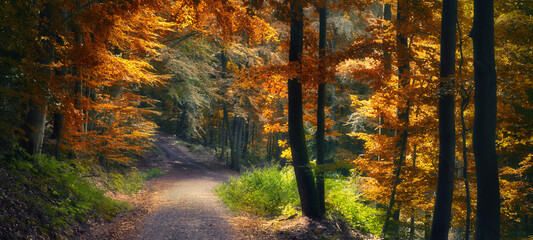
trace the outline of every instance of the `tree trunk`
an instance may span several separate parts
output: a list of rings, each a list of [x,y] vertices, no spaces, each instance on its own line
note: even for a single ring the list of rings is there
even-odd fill
[[[461,132],[462,142],[463,152],[462,150],[463,162],[463,173],[465,188],[465,202],[467,209],[466,214],[465,231],[465,235],[464,239],[469,240],[470,234],[470,228],[471,222],[470,224],[471,208],[471,201],[470,190],[468,179],[468,161],[467,156],[466,133],[466,125],[464,115],[467,106],[469,101],[470,94],[463,99],[461,106],[461,124],[462,128]]]
[[[246,159],[244,158],[246,157],[248,150],[249,134],[250,129],[249,118],[247,121],[243,121],[245,122],[244,127],[244,136],[242,151],[242,158]]]
[[[319,218],[321,216],[313,174],[309,165],[309,161],[307,149],[303,122],[302,87],[298,77],[288,80],[288,98],[289,137],[293,161],[292,161],[294,169],[303,215],[313,218]],[[289,62],[299,64],[301,59],[301,55],[303,52],[303,0],[295,0],[290,2],[291,12],[290,47],[289,52]]]
[[[476,165],[477,185],[477,197],[476,228],[475,235],[476,239],[499,239],[500,229],[500,197],[499,188],[498,167],[495,148],[495,134],[497,107],[495,59],[494,52],[494,5],[493,0],[474,0],[474,21],[471,36],[473,38],[474,54],[475,89],[474,96],[475,110],[473,140],[474,153]]]
[[[219,159],[224,160],[225,150],[227,142],[229,138],[229,119],[227,107],[225,103],[223,103],[223,120],[221,130],[221,154],[219,158]]]
[[[28,113],[25,120],[25,124],[24,128],[27,140],[24,145],[26,150],[29,154],[36,155],[40,155],[42,152],[42,147],[44,139],[44,134],[46,119],[46,115],[44,111],[39,108],[36,104],[33,104],[33,107]]]
[[[415,218],[414,213],[411,217],[409,240],[414,240],[416,236],[416,229]],[[415,144],[413,148],[412,166],[415,167],[416,167],[417,155],[417,144]],[[413,213],[415,209],[413,207]],[[418,117],[418,114],[417,115]]]
[[[320,167],[324,164],[325,152],[325,103],[326,87],[325,83],[326,79],[325,75],[321,77],[322,81],[318,86],[317,107],[317,119],[316,142],[316,151],[317,156],[316,163],[317,167],[316,174],[316,185],[321,216],[325,216],[325,198],[324,175],[323,171]],[[320,24],[319,31],[319,74],[325,74],[325,60],[326,48],[325,50],[326,41],[327,7],[326,9],[327,1],[324,1],[323,5],[318,9],[319,13],[319,20]]]
[[[54,114],[53,137],[56,141],[55,146],[55,158],[58,159],[59,159],[60,155],[60,144],[62,139],[62,135],[64,118],[63,114],[62,114],[58,112]]]
[[[456,36],[457,0],[444,0],[442,9],[440,71],[439,102],[438,108],[439,114],[439,145],[440,149],[439,154],[438,177],[436,194],[433,217],[431,235],[431,239],[436,240],[438,239],[447,240],[450,226],[453,196],[454,176],[455,154],[455,97],[454,92]]]
[[[466,133],[466,125],[464,115],[470,101],[470,99],[472,88],[467,91],[463,86],[461,89],[461,96],[462,100],[460,110],[461,125],[461,129],[462,145],[463,149],[462,153],[463,157],[463,179],[465,186],[465,202],[467,209],[466,213],[465,230],[465,234],[464,239],[469,240],[471,223],[470,222],[472,209],[471,208],[471,200],[469,183],[468,174],[468,160],[467,156]],[[460,25],[459,20],[456,21],[459,35],[459,46],[460,59],[459,68],[459,75],[462,75],[462,68],[464,60],[463,49],[462,47],[463,45],[462,33]]]
[[[392,74],[392,60],[391,53],[388,47],[387,48],[385,44],[383,44],[383,52],[384,68],[385,72],[384,76],[385,80],[386,81],[390,79]],[[390,22],[392,19],[391,3],[385,3],[383,6],[383,19]],[[381,113],[378,118],[378,133],[380,136],[383,132],[382,127],[383,123],[383,119],[381,115]],[[377,156],[377,160],[381,162],[381,156]]]
[[[401,176],[404,163],[408,137],[408,132],[406,128],[409,123],[409,117],[410,101],[406,100],[406,107],[398,106],[398,118],[403,125],[404,129],[401,129],[399,139],[397,146],[399,150],[398,159],[395,163],[394,178],[389,204],[387,208],[386,216],[382,232],[383,236],[386,238],[394,231],[389,230],[390,225],[396,226],[398,223],[389,224],[392,211],[394,208],[397,189],[402,180]],[[398,88],[403,88],[410,83],[409,74],[410,69],[409,64],[408,41],[406,33],[399,32],[396,39],[397,49],[398,74],[400,81]],[[407,11],[406,0],[398,0],[397,9],[397,20],[400,30],[407,21]]]
[[[232,149],[231,152],[231,163],[230,165],[233,170],[239,171],[240,169],[240,161],[242,150],[242,145],[243,133],[244,123],[245,121],[243,117],[236,117],[234,118],[233,129],[233,133],[232,135],[233,139],[231,142]]]
[[[33,100],[30,100],[30,109],[27,113],[23,127],[27,140],[21,143],[28,153],[34,155],[40,155],[42,152],[42,148],[44,140],[44,135],[46,120],[46,111],[47,109],[46,104],[42,105]],[[52,16],[51,12],[52,8],[51,3],[45,3],[43,11],[39,14],[39,24],[40,34],[49,38],[41,38],[42,51],[37,61],[44,66],[51,64],[54,60],[54,44],[51,39],[54,39],[50,24]],[[44,67],[40,67],[38,74],[43,74],[41,76],[52,77],[54,70]]]

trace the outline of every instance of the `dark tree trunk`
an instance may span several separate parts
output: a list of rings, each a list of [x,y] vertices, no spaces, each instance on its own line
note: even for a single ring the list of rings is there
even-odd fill
[[[411,217],[409,240],[414,240],[416,236],[416,230],[415,217],[413,214]],[[417,155],[417,145],[415,144],[413,148],[413,152],[412,165],[414,167],[416,167]],[[413,211],[415,210],[414,208]]]
[[[42,148],[44,140],[44,135],[46,120],[46,104],[43,105],[33,100],[30,100],[30,109],[27,113],[23,127],[27,140],[21,143],[22,145],[29,154],[36,155],[40,155],[42,152]],[[40,39],[42,46],[39,58],[36,60],[44,66],[48,65],[54,61],[54,44],[51,39],[54,39],[52,30],[50,25],[52,16],[51,11],[52,11],[52,7],[50,3],[46,3],[43,10],[39,16],[39,22],[40,34],[49,37]],[[53,74],[53,70],[43,67],[39,68],[39,75],[51,77]]]
[[[309,161],[305,137],[303,121],[302,90],[302,86],[297,77],[288,80],[288,98],[289,138],[293,163],[303,215],[313,218],[319,218],[321,216],[313,174],[309,165]],[[303,51],[303,32],[304,28],[303,23],[303,1],[299,0],[295,0],[290,2],[291,10],[291,22],[290,39],[289,62],[299,64],[301,59],[301,55]]]
[[[317,158],[316,161],[317,166],[316,177],[316,185],[320,210],[321,216],[325,216],[325,198],[324,175],[323,171],[320,167],[324,164],[325,152],[325,98],[326,93],[325,76],[322,76],[322,82],[318,85],[317,108],[317,120],[316,143]],[[324,1],[323,5],[318,9],[319,13],[319,20],[320,24],[319,31],[319,74],[325,74],[325,60],[326,48],[325,50],[326,41],[327,7],[326,9],[327,1]]]
[[[465,187],[465,202],[467,209],[466,214],[465,231],[465,235],[464,239],[469,240],[470,234],[470,228],[471,222],[470,224],[471,208],[471,200],[469,183],[468,178],[468,161],[467,156],[466,133],[466,125],[464,115],[464,113],[469,102],[470,94],[462,100],[460,115],[461,113],[461,124],[462,128],[461,132],[462,142],[463,152],[462,150],[463,162],[463,175]]]
[[[245,120],[244,129],[244,136],[242,151],[242,158],[246,159],[245,158],[246,156],[248,151],[249,137],[250,133],[249,135],[250,128],[249,119],[246,122]]]
[[[439,103],[438,107],[439,115],[439,154],[438,177],[436,194],[433,217],[431,235],[431,239],[436,240],[438,239],[447,240],[450,226],[453,196],[454,174],[455,152],[455,97],[454,92],[456,36],[457,0],[444,0],[442,11],[441,36],[440,74],[441,80],[439,90]]]
[[[239,171],[240,169],[240,162],[242,150],[242,145],[243,133],[244,123],[245,121],[243,117],[235,117],[233,123],[233,129],[232,140],[230,141],[231,145],[231,160],[230,167],[234,170]]]
[[[398,158],[395,162],[394,179],[389,204],[387,208],[384,225],[382,231],[382,233],[386,239],[392,234],[398,235],[398,232],[393,230],[390,225],[394,226],[398,226],[399,222],[393,220],[393,224],[390,224],[391,213],[396,203],[395,200],[398,185],[400,184],[402,180],[401,176],[405,159],[405,155],[407,147],[408,133],[408,129],[401,129],[399,139],[397,146],[399,150],[398,154]],[[402,88],[406,86],[410,83],[409,74],[410,69],[409,64],[408,41],[407,37],[405,33],[399,32],[396,39],[397,49],[398,74],[400,81],[398,88]],[[398,0],[397,9],[397,23],[399,28],[403,28],[407,21],[407,4],[406,0]],[[398,106],[398,119],[404,126],[404,128],[408,126],[409,122],[409,117],[410,101],[406,100],[406,106]]]
[[[219,158],[219,159],[224,160],[225,152],[226,145],[229,138],[229,119],[227,107],[225,103],[223,103],[223,120],[221,130],[221,154]]]
[[[55,139],[56,143],[55,144],[55,158],[58,159],[59,159],[60,155],[60,144],[62,139],[62,135],[64,118],[63,114],[59,113],[55,113],[54,115],[53,136],[52,138]]]
[[[388,46],[388,44],[384,43],[383,46],[383,57],[385,74],[384,75],[385,80],[389,80],[391,78],[392,74],[392,62],[391,51]],[[383,19],[386,21],[390,21],[392,20],[392,16],[391,5],[390,3],[385,3],[383,6]],[[382,117],[380,113],[380,115],[378,118],[378,133],[380,136],[383,132],[382,126],[384,122]],[[377,156],[377,160],[381,162],[381,156]]]
[[[475,110],[473,138],[474,153],[476,165],[477,187],[477,201],[476,222],[475,239],[499,239],[500,229],[500,197],[499,188],[498,167],[495,148],[495,134],[497,107],[495,59],[494,52],[494,5],[493,0],[474,0],[474,21],[471,36],[473,38],[474,54],[475,90],[474,94]]]
[[[463,86],[461,89],[461,96],[462,100],[460,109],[461,125],[461,129],[462,145],[463,149],[462,153],[463,159],[463,179],[465,186],[465,202],[467,209],[466,213],[465,230],[465,234],[464,239],[469,240],[470,234],[471,223],[470,222],[472,209],[471,208],[471,200],[469,183],[468,174],[468,160],[467,156],[466,133],[467,130],[465,121],[464,114],[470,101],[471,92],[473,88],[471,88],[467,91]],[[460,20],[456,20],[457,25],[459,37],[459,51],[460,55],[459,70],[459,75],[462,75],[462,68],[464,60],[463,49],[462,47],[463,45],[462,33],[459,21]]]

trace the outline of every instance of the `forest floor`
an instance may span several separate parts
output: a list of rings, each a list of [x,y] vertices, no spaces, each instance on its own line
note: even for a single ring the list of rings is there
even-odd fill
[[[368,239],[363,235],[348,230],[340,221],[325,221],[319,222],[298,216],[270,220],[245,213],[233,213],[225,207],[214,193],[213,189],[219,184],[238,174],[228,168],[211,154],[191,154],[186,147],[175,144],[176,140],[172,135],[159,134],[156,144],[160,152],[152,152],[141,161],[139,168],[147,168],[156,167],[167,172],[164,176],[146,182],[144,189],[133,195],[109,193],[112,198],[129,203],[134,208],[122,214],[110,222],[89,223],[92,227],[80,239],[210,239],[364,239]]]

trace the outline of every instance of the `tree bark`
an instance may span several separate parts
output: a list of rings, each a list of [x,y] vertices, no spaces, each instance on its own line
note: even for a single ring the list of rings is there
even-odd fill
[[[40,109],[37,104],[33,104],[32,109],[28,113],[25,119],[25,124],[24,128],[27,140],[24,145],[25,149],[29,154],[36,155],[40,155],[42,152],[42,147],[44,139],[44,132],[46,120],[46,115],[44,110]]]
[[[60,145],[62,138],[62,137],[64,118],[63,114],[62,114],[58,112],[54,114],[53,137],[51,138],[54,138],[56,142],[55,145],[55,158],[59,160],[60,154]]]
[[[325,86],[326,76],[321,76],[322,82],[318,85],[317,108],[317,119],[316,142],[317,157],[316,162],[317,167],[316,174],[316,185],[321,216],[325,216],[325,197],[324,174],[321,168],[324,164],[325,152],[325,106],[326,84]],[[327,13],[327,1],[325,0],[318,10],[319,12],[319,20],[320,24],[319,31],[319,74],[325,74],[325,69],[326,41]]]
[[[224,160],[225,150],[227,142],[230,137],[229,136],[229,119],[228,112],[227,108],[226,103],[223,103],[223,120],[221,130],[221,154],[219,158],[219,159]]]
[[[303,215],[313,218],[319,218],[321,216],[313,174],[309,165],[309,160],[306,143],[303,121],[302,90],[302,86],[297,77],[288,80],[288,98],[289,137],[294,169]],[[300,64],[301,56],[303,52],[303,0],[294,0],[290,2],[291,18],[290,42],[289,57],[289,63]]]
[[[460,115],[461,113],[461,124],[462,128],[461,132],[462,142],[463,152],[462,150],[463,162],[463,173],[465,188],[465,203],[467,208],[466,215],[465,230],[465,234],[464,239],[469,240],[470,234],[470,228],[471,222],[470,224],[471,208],[471,200],[469,183],[468,178],[468,161],[467,156],[466,133],[466,126],[464,114],[469,101],[470,95],[469,93],[462,101]]]
[[[30,100],[30,109],[27,113],[23,127],[27,140],[21,143],[22,145],[29,154],[36,155],[40,155],[42,152],[42,147],[44,140],[44,135],[46,120],[46,104],[41,104],[33,100]],[[51,27],[51,19],[52,15],[51,13],[52,7],[50,3],[46,3],[43,10],[39,16],[39,28],[43,36],[47,36],[48,39],[43,38],[40,40],[43,48],[37,61],[44,66],[48,65],[54,61],[54,47],[52,41],[54,39]],[[40,77],[52,77],[54,70],[41,67],[39,70]]]
[[[390,217],[396,203],[395,199],[398,185],[400,184],[402,180],[401,176],[405,159],[405,153],[407,148],[408,132],[407,127],[409,124],[409,117],[410,101],[406,100],[406,107],[398,106],[398,118],[402,124],[404,129],[401,129],[399,139],[397,146],[399,150],[398,158],[395,162],[394,179],[389,204],[387,208],[386,216],[382,231],[383,237],[388,238],[391,233],[390,225],[398,226],[397,222],[390,223]],[[397,9],[397,22],[399,30],[396,37],[397,50],[398,74],[400,81],[398,88],[402,88],[406,86],[410,83],[409,74],[410,69],[409,64],[408,41],[406,34],[402,32],[403,25],[407,23],[407,11],[406,0],[398,0]]]
[[[245,121],[243,117],[236,117],[234,118],[233,127],[233,131],[231,145],[231,162],[230,167],[234,170],[239,171],[240,169],[240,161],[242,150],[242,143],[243,135],[244,121]]]
[[[450,226],[453,195],[455,152],[455,97],[454,92],[456,36],[457,0],[444,0],[442,11],[441,36],[440,74],[441,80],[439,88],[439,102],[438,106],[439,116],[439,158],[437,186],[433,217],[431,235],[431,239],[436,240],[440,239],[447,240]]]
[[[494,49],[494,5],[493,0],[474,0],[474,21],[471,36],[473,40],[474,54],[475,90],[474,94],[475,104],[475,111],[473,137],[473,146],[476,165],[477,185],[477,203],[475,239],[499,239],[500,233],[500,197],[499,188],[498,167],[495,148],[495,136],[497,105],[497,90]]]

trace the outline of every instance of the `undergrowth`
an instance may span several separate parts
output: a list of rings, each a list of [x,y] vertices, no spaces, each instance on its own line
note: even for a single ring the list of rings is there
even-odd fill
[[[267,167],[248,170],[242,173],[239,178],[231,177],[230,181],[221,185],[214,190],[221,196],[224,203],[234,210],[241,210],[254,213],[262,216],[269,215],[280,215],[285,214],[296,206],[299,200],[297,193],[296,181],[292,172],[289,168],[280,169],[276,167]]]
[[[47,239],[56,239],[73,238],[77,233],[77,227],[92,219],[104,219],[111,220],[117,213],[129,209],[128,205],[105,196],[105,190],[113,190],[125,193],[133,193],[142,187],[142,182],[146,179],[163,174],[160,169],[152,169],[147,172],[132,171],[120,173],[116,171],[103,171],[94,164],[90,165],[74,160],[59,161],[52,157],[44,156],[38,157],[19,155],[6,155],[0,156],[0,218],[0,239],[32,239],[36,237]]]
[[[221,185],[215,189],[216,193],[221,197],[223,202],[232,209],[254,213],[261,216],[289,216],[298,212],[299,206],[299,200],[294,173],[291,167],[286,167],[282,168],[275,166],[253,169],[243,172],[239,178],[232,178],[227,182]],[[356,186],[350,179],[341,177],[334,177],[332,178],[326,178],[325,184],[326,192],[326,206],[328,214],[332,215],[345,221],[352,227],[361,231],[373,234],[379,234],[382,223],[383,212],[367,203],[356,194]]]

